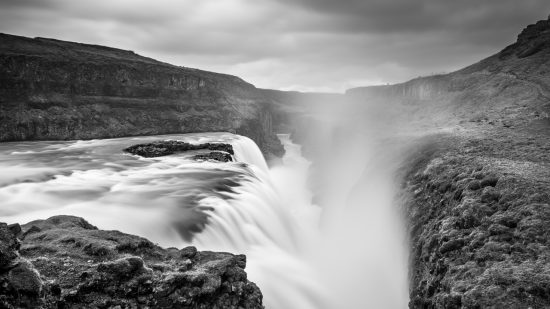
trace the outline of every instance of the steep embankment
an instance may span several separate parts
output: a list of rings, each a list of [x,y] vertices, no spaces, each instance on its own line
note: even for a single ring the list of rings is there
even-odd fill
[[[413,129],[421,125],[435,131],[439,128],[446,128],[445,133],[426,137],[405,163],[403,189],[411,236],[410,308],[547,308],[550,304],[550,166],[550,21],[540,21],[523,30],[517,41],[497,54],[464,69],[449,74],[416,79],[399,85],[359,88],[348,91],[349,96],[360,102],[393,106],[405,111]]]
[[[59,139],[84,139],[139,135],[198,132],[227,131],[251,137],[265,153],[282,154],[283,149],[273,132],[271,107],[258,89],[237,77],[170,65],[120,49],[40,38],[33,39],[0,33],[0,141]]]
[[[529,138],[508,128],[503,134],[488,133],[477,137],[449,135],[432,136],[411,155],[411,160],[407,161],[403,194],[410,227],[411,244],[410,293],[410,308],[547,308],[550,303],[550,195],[548,191],[550,184],[550,139],[546,136],[533,136]]]
[[[244,270],[246,263],[246,256],[212,252],[198,252],[194,247],[163,249],[143,238],[114,231],[99,230],[81,218],[66,216],[58,216],[43,220],[34,221],[23,226],[0,224],[0,308],[139,308],[143,307],[166,308],[263,308],[261,292],[255,284],[247,280],[247,275]]]

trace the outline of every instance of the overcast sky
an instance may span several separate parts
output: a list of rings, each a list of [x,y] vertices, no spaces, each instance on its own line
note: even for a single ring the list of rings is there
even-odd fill
[[[547,17],[550,12],[550,0],[146,0],[98,0],[88,1],[66,0],[0,0],[0,32],[34,37],[38,36],[111,46],[135,51],[140,54],[177,65],[237,75],[259,87],[287,90],[314,91],[340,91],[357,86],[401,82],[418,76],[452,71],[482,59],[514,42],[517,35],[526,25]]]

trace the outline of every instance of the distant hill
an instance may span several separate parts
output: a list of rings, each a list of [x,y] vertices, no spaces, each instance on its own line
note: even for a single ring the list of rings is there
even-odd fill
[[[272,129],[272,116],[269,104],[258,89],[238,77],[171,65],[138,55],[133,52],[108,47],[41,38],[29,38],[0,33],[0,141],[108,138],[122,136],[215,131],[228,131],[248,136],[254,140],[265,153],[281,154],[283,150]]]
[[[385,86],[363,87],[348,90],[346,94],[354,99],[362,101],[390,101],[418,107],[417,114],[428,112],[443,123],[449,121],[449,114],[457,121],[475,121],[498,125],[539,125],[543,123],[550,124],[550,20],[542,20],[524,29],[519,35],[516,42],[500,52],[466,68],[449,74],[418,78],[401,84]],[[433,115],[435,110],[442,113]]]

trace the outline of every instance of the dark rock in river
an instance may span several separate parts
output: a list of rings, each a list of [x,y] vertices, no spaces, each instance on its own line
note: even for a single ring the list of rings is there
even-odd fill
[[[156,157],[170,155],[176,153],[184,152],[194,150],[211,150],[222,151],[232,155],[235,153],[231,144],[219,143],[190,144],[186,142],[169,140],[167,141],[159,141],[151,143],[134,145],[125,149],[126,152],[144,157]]]
[[[0,34],[0,141],[85,139],[158,134],[224,131],[248,136],[256,142],[264,154],[282,155],[284,149],[274,134],[272,126],[273,113],[269,101],[261,91],[238,77],[171,65],[138,55],[133,52],[108,47],[40,38],[29,38],[4,34]]]
[[[200,154],[193,156],[193,159],[198,160],[210,160],[222,162],[229,162],[233,160],[231,156],[227,153],[219,152],[211,152],[207,154]]]
[[[23,226],[20,247],[15,235],[8,230],[6,224],[0,223],[0,250],[2,265],[0,272],[0,307],[5,308],[33,307],[50,308],[237,308],[263,308],[261,292],[255,284],[247,280],[245,256],[227,253],[198,251],[192,246],[181,250],[160,248],[144,238],[113,231],[99,230],[81,218],[69,216],[58,216],[47,219],[31,222]]]

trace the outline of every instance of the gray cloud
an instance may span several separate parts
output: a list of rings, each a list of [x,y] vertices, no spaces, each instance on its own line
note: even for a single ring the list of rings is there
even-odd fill
[[[338,0],[160,0],[154,1],[112,0],[79,1],[67,0],[0,0],[0,31],[33,37],[39,36],[106,45],[133,50],[143,55],[176,64],[238,75],[260,87],[300,90],[342,91],[347,88],[359,85],[403,81],[421,75],[454,70],[488,56],[514,41],[515,37],[523,27],[547,16],[550,6],[547,0]]]

